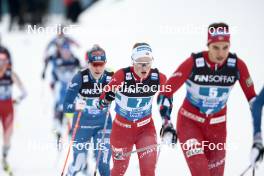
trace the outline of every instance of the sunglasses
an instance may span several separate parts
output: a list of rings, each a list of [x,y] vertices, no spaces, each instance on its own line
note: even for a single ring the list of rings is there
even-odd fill
[[[134,61],[134,64],[138,65],[136,66],[144,67],[148,67],[152,65],[152,61],[146,62],[140,62]]]
[[[91,62],[90,65],[91,63],[92,67],[101,67],[105,65],[105,62]]]

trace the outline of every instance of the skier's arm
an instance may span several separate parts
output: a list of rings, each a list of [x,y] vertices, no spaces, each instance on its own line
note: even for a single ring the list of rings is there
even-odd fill
[[[115,93],[121,84],[124,80],[124,71],[121,69],[120,69],[113,75],[111,81],[108,83],[107,88],[108,89],[104,89],[104,90],[100,96],[99,98],[99,102],[97,106],[98,109],[103,109],[108,107],[111,102],[115,99]],[[106,90],[108,91],[105,91]]]
[[[53,65],[53,67],[51,73],[51,78],[50,87],[53,91],[54,90],[56,82],[58,82],[58,77],[56,71],[57,68]]]
[[[46,73],[47,68],[49,63],[51,60],[51,56],[47,57],[45,57],[44,62],[44,67],[42,73],[42,79],[45,79]]]
[[[250,102],[256,95],[253,82],[251,78],[247,67],[245,63],[240,59],[238,59],[237,68],[238,66],[239,74],[239,82],[242,89],[248,101]]]
[[[253,103],[255,99],[256,95],[253,82],[251,78],[247,67],[245,63],[240,59],[238,59],[237,68],[238,66],[239,74],[239,82],[242,89],[250,105],[250,107]],[[254,132],[253,131],[254,136],[261,131],[261,116],[254,116],[252,111],[253,122]]]
[[[12,81],[16,84],[20,91],[21,92],[19,97],[14,101],[17,103],[18,103],[24,99],[27,95],[27,93],[24,86],[19,77],[15,72],[12,72]]]
[[[264,103],[264,87],[263,87],[260,93],[258,94],[260,95],[257,95],[255,100],[252,105],[252,115],[254,120],[255,118],[254,123],[257,123],[253,125],[256,126],[256,129],[254,129],[254,134],[259,133],[257,132],[261,132],[261,122],[262,114],[262,110]]]
[[[166,74],[165,76],[163,73],[159,73],[160,83],[161,88],[162,87],[166,85],[165,84],[167,80]]]
[[[160,105],[160,113],[163,120],[170,120],[170,115],[172,110],[173,104],[173,95],[182,85],[188,78],[191,73],[193,65],[193,61],[192,57],[190,57],[181,64],[176,70],[173,74],[167,81],[164,86],[165,88],[159,95],[157,100],[159,105]]]
[[[69,85],[69,86],[66,93],[63,105],[63,110],[65,114],[66,117],[72,117],[75,110],[74,103],[75,99],[77,96],[81,87],[82,81],[82,77],[79,71],[73,78]]]
[[[121,84],[124,80],[124,71],[121,69],[116,72],[115,73],[112,77],[111,81],[109,82],[107,86],[107,90],[109,90],[113,92],[115,92],[117,90],[118,86],[122,85]],[[105,91],[101,94],[100,99],[101,100],[103,100],[105,97],[106,93]]]
[[[252,109],[252,114],[254,121],[254,123],[259,123],[253,125],[257,127],[255,128],[254,126],[254,137],[253,144],[251,152],[251,158],[250,156],[251,165],[254,166],[257,162],[261,162],[264,154],[264,149],[262,139],[261,128],[261,124],[262,110],[264,103],[264,86],[258,96],[257,95],[252,105],[251,111]]]

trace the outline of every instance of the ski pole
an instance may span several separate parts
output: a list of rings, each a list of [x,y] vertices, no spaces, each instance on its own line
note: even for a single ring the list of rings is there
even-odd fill
[[[64,174],[64,173],[66,166],[69,156],[71,148],[72,144],[73,146],[73,141],[74,141],[77,130],[79,127],[80,118],[82,114],[82,111],[79,111],[78,114],[76,124],[75,124],[72,136],[69,147],[68,148],[67,154],[64,164],[62,172],[61,171],[61,176],[65,175]]]
[[[105,141],[104,140],[107,126],[108,119],[110,115],[110,107],[107,112],[104,124],[103,133],[101,138],[101,142]],[[97,170],[99,163],[99,162],[101,155],[102,152],[100,148],[99,149],[98,155],[96,159],[96,163],[94,173],[93,175],[96,176],[97,174]]]
[[[249,170],[252,166],[251,163],[240,175],[240,176],[244,176]]]

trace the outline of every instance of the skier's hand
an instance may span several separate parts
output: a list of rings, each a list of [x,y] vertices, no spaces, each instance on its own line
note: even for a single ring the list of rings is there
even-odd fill
[[[254,143],[251,150],[251,156],[250,158],[252,167],[253,166],[255,166],[257,162],[262,162],[264,153],[264,148],[262,143]]]
[[[161,127],[160,134],[162,141],[163,142],[166,144],[176,144],[177,142],[177,136],[176,131],[173,127],[173,124],[169,121],[171,120],[164,119],[163,122],[162,129]]]
[[[251,165],[254,167],[256,166],[256,163],[261,162],[262,162],[264,153],[264,149],[261,136],[260,134],[256,134],[254,138],[253,146],[252,146],[250,158]]]
[[[98,104],[97,107],[98,109],[102,109],[106,108],[110,105],[113,100],[115,100],[115,93],[111,91],[105,93],[105,97],[104,99],[100,99]]]
[[[111,102],[115,100],[115,93],[111,91],[109,91],[105,93],[105,100],[111,103]]]
[[[86,105],[86,101],[80,98],[78,99],[76,99],[75,105],[75,109],[76,111],[80,111],[84,110],[87,104]]]

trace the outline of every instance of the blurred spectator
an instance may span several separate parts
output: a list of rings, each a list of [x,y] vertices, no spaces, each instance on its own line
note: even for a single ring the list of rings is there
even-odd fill
[[[22,15],[20,13],[20,8],[21,10],[20,6],[22,1],[21,2],[18,0],[9,0],[7,1],[8,3],[8,8],[10,15],[9,31],[11,31],[13,28],[15,23],[17,22],[21,28],[22,23],[23,25]]]
[[[8,5],[8,9],[10,16],[9,31],[13,30],[16,24],[18,24],[19,28],[19,29],[23,29],[23,28],[26,22],[32,25],[42,24],[43,18],[44,16],[47,12],[50,0],[7,0]]]
[[[80,14],[82,11],[81,2],[78,0],[64,0],[64,4],[66,8],[66,18],[70,20],[71,22],[76,23],[78,20],[78,18]]]
[[[25,0],[27,1],[28,9],[29,19],[26,21],[33,25],[36,24],[42,24],[44,15],[47,13],[48,8],[49,4],[49,0]]]

